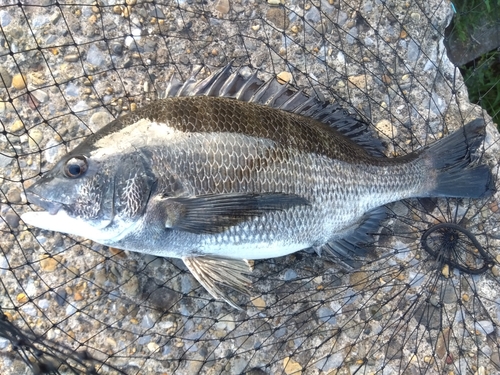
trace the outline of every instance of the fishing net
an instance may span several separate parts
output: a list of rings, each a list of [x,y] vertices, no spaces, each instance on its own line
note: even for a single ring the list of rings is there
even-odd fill
[[[173,73],[184,80],[199,66],[202,77],[232,61],[250,72],[259,69],[262,80],[277,77],[306,92],[342,105],[349,114],[367,122],[384,144],[387,156],[403,155],[435,141],[476,118],[484,118],[488,132],[480,162],[490,164],[495,178],[498,172],[498,134],[489,116],[479,106],[471,105],[459,70],[449,61],[442,41],[453,12],[448,1],[294,0],[189,0],[24,1],[2,0],[0,7],[0,176],[0,373],[5,374],[43,373],[156,374],[492,374],[500,372],[499,208],[496,195],[479,199],[419,199],[393,203],[364,263],[353,270],[345,270],[330,260],[305,250],[283,258],[255,261],[251,299],[241,312],[209,296],[180,261],[115,250],[80,238],[25,226],[19,215],[32,210],[23,192],[65,153],[115,117],[132,111],[161,95]]]

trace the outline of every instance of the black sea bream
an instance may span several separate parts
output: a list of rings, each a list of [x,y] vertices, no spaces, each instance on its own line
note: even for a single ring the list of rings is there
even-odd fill
[[[223,299],[235,306],[219,287],[222,283],[244,292],[248,280],[243,274],[249,270],[244,260],[278,257],[310,247],[348,258],[350,253],[356,254],[360,243],[369,241],[368,232],[375,232],[382,215],[376,208],[388,203],[411,197],[481,197],[491,188],[492,178],[489,168],[476,162],[474,153],[484,140],[485,126],[483,120],[475,120],[449,136],[418,152],[395,158],[386,158],[380,151],[381,143],[370,136],[366,125],[350,116],[337,105],[326,103],[273,81],[263,82],[254,75],[245,79],[239,71],[228,66],[201,82],[192,78],[182,85],[171,82],[166,97],[115,120],[91,136],[60,160],[55,167],[27,190],[28,199],[46,211],[25,213],[22,218],[28,224],[49,230],[79,235],[116,248],[167,257],[181,258],[194,275],[214,297]]]

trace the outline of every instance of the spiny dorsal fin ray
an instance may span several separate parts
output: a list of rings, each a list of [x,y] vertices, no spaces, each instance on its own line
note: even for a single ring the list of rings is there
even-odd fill
[[[288,84],[281,84],[275,79],[263,81],[257,77],[258,70],[254,70],[250,76],[243,73],[244,67],[234,68],[231,63],[202,80],[197,79],[202,68],[196,70],[183,84],[174,78],[171,78],[166,91],[164,97],[181,96],[215,96],[232,98],[237,100],[261,104],[315,119],[332,127],[364,148],[374,156],[385,156],[383,144],[369,129],[368,125],[352,116],[339,105],[322,100],[316,96],[310,96]]]
[[[246,260],[209,256],[187,257],[182,258],[186,266],[205,289],[215,298],[226,302],[233,307],[239,310],[244,310],[239,306],[222,290],[220,286],[225,286],[243,294],[250,295],[249,290],[251,286],[251,280],[247,278],[244,274],[250,274],[252,270],[250,266]]]

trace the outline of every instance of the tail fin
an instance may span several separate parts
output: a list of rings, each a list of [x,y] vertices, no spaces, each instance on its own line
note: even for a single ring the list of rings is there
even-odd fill
[[[484,141],[485,135],[485,122],[481,119],[477,119],[470,122],[449,136],[433,144],[423,152],[423,156],[434,169],[436,172],[436,182],[433,190],[429,192],[429,196],[440,197],[480,198],[494,191],[494,181],[490,168],[486,165],[482,165],[474,166],[478,158],[474,154]]]

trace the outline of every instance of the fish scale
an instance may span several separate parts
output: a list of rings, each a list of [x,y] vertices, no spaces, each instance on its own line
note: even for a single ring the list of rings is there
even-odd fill
[[[27,190],[28,199],[47,211],[25,213],[22,220],[39,227],[83,236],[116,248],[163,256],[181,258],[192,273],[211,294],[238,308],[220,286],[224,285],[242,292],[248,291],[249,279],[242,275],[249,271],[245,260],[280,257],[312,246],[319,254],[323,250],[339,262],[348,266],[367,253],[362,245],[370,241],[384,215],[381,205],[405,198],[449,196],[479,198],[492,190],[493,180],[488,166],[478,164],[474,154],[484,140],[484,122],[477,119],[449,136],[417,152],[395,158],[381,157],[379,141],[370,141],[366,125],[350,117],[338,107],[273,84],[261,82],[255,75],[246,80],[227,67],[203,81],[189,80],[184,85],[172,84],[169,96],[112,122],[91,136],[60,160],[55,167]],[[253,91],[244,94],[237,90],[236,83]],[[218,89],[222,91],[233,97],[217,97]]]

